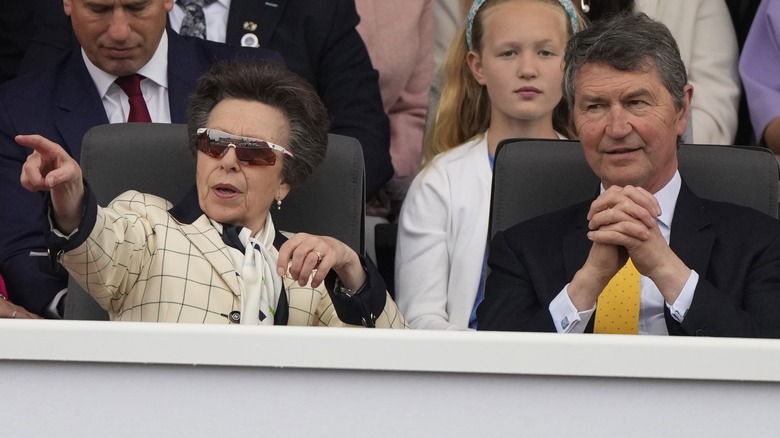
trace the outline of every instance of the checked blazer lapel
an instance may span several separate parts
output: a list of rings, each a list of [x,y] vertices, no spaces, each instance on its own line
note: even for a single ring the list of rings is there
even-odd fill
[[[223,242],[222,237],[204,213],[191,224],[180,224],[182,231],[195,248],[207,259],[236,296],[241,296],[240,288],[235,269],[227,247]]]
[[[194,184],[189,192],[174,206],[170,209],[169,213],[187,239],[198,251],[213,267],[236,296],[240,296],[240,288],[235,269],[231,257],[219,231],[213,225],[199,205],[197,189]],[[181,248],[180,251],[193,253],[192,248]]]

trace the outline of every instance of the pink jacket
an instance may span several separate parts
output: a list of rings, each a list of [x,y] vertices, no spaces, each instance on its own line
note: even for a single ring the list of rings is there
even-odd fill
[[[355,0],[361,21],[357,28],[367,46],[374,68],[379,71],[381,92],[385,111],[389,115],[391,132],[390,151],[395,174],[393,180],[395,184],[401,184],[404,193],[421,166],[423,136],[428,106],[428,92],[434,75],[433,58],[433,25],[431,11],[431,0],[395,0],[391,1]]]

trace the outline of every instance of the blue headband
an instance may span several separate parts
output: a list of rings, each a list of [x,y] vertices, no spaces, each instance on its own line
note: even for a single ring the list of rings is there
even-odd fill
[[[466,36],[467,46],[469,50],[473,50],[472,33],[472,28],[474,19],[480,7],[484,4],[486,0],[475,0],[471,7],[467,16],[466,31]],[[568,16],[571,23],[573,33],[579,32],[579,21],[575,9],[571,0],[558,0]]]

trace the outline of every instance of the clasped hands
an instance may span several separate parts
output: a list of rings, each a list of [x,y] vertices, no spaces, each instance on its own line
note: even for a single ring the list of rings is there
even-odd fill
[[[690,275],[690,269],[679,259],[666,242],[657,223],[657,217],[661,215],[660,205],[653,195],[641,187],[627,186],[623,187],[611,186],[592,203],[587,216],[589,231],[587,235],[592,244],[587,260],[581,269],[577,272],[568,289],[570,298],[579,311],[587,310],[593,307],[599,295],[610,280],[625,264],[630,256],[639,273],[653,280],[667,303],[673,304]]]

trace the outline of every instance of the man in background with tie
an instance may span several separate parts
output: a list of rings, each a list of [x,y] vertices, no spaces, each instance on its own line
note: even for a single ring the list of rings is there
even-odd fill
[[[63,146],[76,159],[80,158],[82,136],[92,127],[105,123],[140,122],[186,123],[186,99],[195,86],[197,78],[219,60],[240,57],[262,58],[282,63],[278,54],[265,50],[249,50],[181,36],[166,31],[167,14],[173,6],[173,0],[63,0],[64,10],[70,17],[79,45],[49,67],[6,83],[0,89],[0,187],[0,272],[7,285],[10,300],[33,313],[45,316],[58,316],[67,283],[67,274],[56,270],[46,257],[43,230],[47,219],[43,217],[44,197],[19,188],[19,173],[29,151],[14,141],[17,134],[39,134]],[[6,300],[0,303],[0,318],[23,315]]]
[[[287,67],[303,77],[313,85],[324,102],[331,117],[331,133],[353,137],[360,141],[364,157],[367,195],[369,199],[389,180],[393,173],[389,149],[390,128],[380,94],[378,73],[372,66],[367,49],[356,28],[359,18],[353,0],[175,0],[169,15],[169,28],[181,34],[235,46],[256,47],[276,51],[282,56]],[[70,28],[62,11],[61,0],[36,0],[36,28],[20,70],[23,73],[32,71],[56,58],[69,49],[72,43]]]
[[[748,208],[698,198],[687,186],[678,171],[677,146],[686,128],[693,91],[674,39],[665,26],[642,15],[621,15],[576,34],[568,44],[565,57],[564,90],[588,164],[601,180],[603,189],[597,199],[524,222],[496,235],[491,244],[485,298],[478,310],[478,329],[517,331],[753,337],[780,337],[780,221]]]

